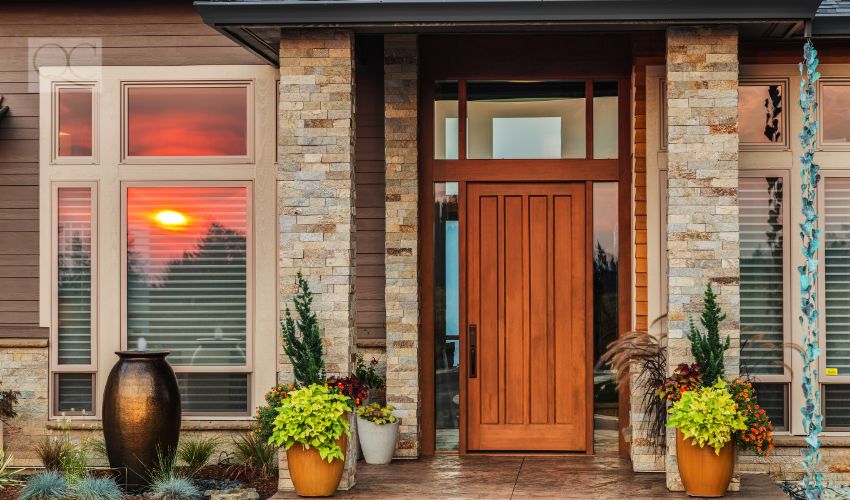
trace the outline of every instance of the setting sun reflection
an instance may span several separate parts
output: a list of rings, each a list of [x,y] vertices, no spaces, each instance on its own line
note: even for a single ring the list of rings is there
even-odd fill
[[[186,225],[188,219],[182,213],[172,210],[161,210],[155,214],[154,218],[162,227],[173,227]]]

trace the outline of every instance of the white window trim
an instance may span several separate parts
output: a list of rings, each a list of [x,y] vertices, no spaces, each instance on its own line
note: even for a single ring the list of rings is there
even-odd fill
[[[93,156],[98,163],[53,162],[55,119],[40,120],[40,233],[39,324],[54,331],[54,283],[52,241],[54,202],[52,192],[56,183],[86,181],[96,183],[98,247],[98,276],[96,285],[98,290],[97,317],[96,370],[96,401],[100,401],[109,371],[118,359],[114,353],[126,345],[122,334],[123,286],[121,278],[122,207],[123,185],[127,183],[148,183],[163,185],[184,182],[251,183],[251,224],[253,229],[250,278],[252,299],[248,313],[251,330],[249,413],[262,402],[266,391],[277,383],[278,349],[278,255],[276,142],[274,138],[277,119],[275,100],[278,74],[273,68],[259,65],[237,66],[161,66],[151,67],[117,66],[96,68],[100,75],[99,81],[74,80],[73,74],[92,75],[91,68],[41,68],[40,116],[54,117],[54,86],[94,84],[97,113],[94,117]],[[249,145],[252,158],[202,159],[196,162],[160,158],[140,164],[123,161],[122,93],[126,84],[137,82],[232,82],[242,85],[250,82]],[[184,415],[184,420],[249,420],[251,415]],[[51,420],[63,417],[54,413],[55,399],[51,393],[49,404]],[[56,364],[51,361],[49,385],[55,385],[52,371]],[[51,352],[56,346],[51,336]]]

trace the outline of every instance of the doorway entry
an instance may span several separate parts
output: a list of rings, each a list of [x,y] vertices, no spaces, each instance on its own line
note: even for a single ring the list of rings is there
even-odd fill
[[[562,451],[583,452],[587,450],[587,407],[586,290],[585,183],[468,183],[467,188],[467,227],[466,306],[468,355],[467,384],[467,442],[469,451]]]
[[[616,54],[577,65],[562,56],[575,53],[587,40],[556,35],[527,37],[447,36],[420,37],[419,139],[420,191],[420,374],[422,454],[519,452],[594,453],[594,413],[612,436],[605,437],[621,454],[627,451],[618,431],[627,425],[628,398],[618,397],[609,373],[593,372],[598,346],[631,329],[630,293],[631,159],[629,148],[630,66]],[[513,50],[526,58],[501,58]]]

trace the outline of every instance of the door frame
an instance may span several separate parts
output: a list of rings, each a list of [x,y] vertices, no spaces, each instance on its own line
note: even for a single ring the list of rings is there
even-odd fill
[[[628,36],[606,36],[597,43],[591,42],[595,35],[448,35],[419,37],[420,64],[418,102],[419,216],[419,291],[420,299],[419,338],[420,434],[422,455],[434,455],[435,449],[434,270],[433,252],[434,234],[433,186],[435,182],[458,182],[459,244],[460,359],[459,376],[460,405],[459,454],[467,454],[467,367],[466,274],[466,182],[584,182],[585,186],[586,275],[592,278],[593,212],[592,186],[594,181],[618,181],[619,264],[618,273],[618,320],[620,336],[632,329],[632,166],[631,133],[632,127],[631,42]],[[476,80],[585,80],[586,96],[592,96],[592,80],[618,81],[618,158],[613,160],[575,159],[529,160],[465,160],[465,87],[461,82]],[[459,160],[433,160],[433,107],[434,83],[438,80],[458,81]],[[593,454],[593,278],[587,279],[586,328],[588,384],[587,397],[587,454]],[[621,430],[629,425],[629,387],[621,387],[619,397],[619,452],[628,456],[628,447]],[[593,157],[592,99],[587,99],[587,155]],[[590,51],[586,47],[601,47]],[[454,54],[450,60],[444,54]]]

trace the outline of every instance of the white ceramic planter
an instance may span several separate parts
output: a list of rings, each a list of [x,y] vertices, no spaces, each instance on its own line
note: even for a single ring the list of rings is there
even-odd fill
[[[358,416],[357,419],[357,428],[361,447],[365,461],[369,464],[374,464],[378,465],[387,464],[391,462],[397,444],[399,429],[399,420],[394,423],[381,425],[377,425]]]

